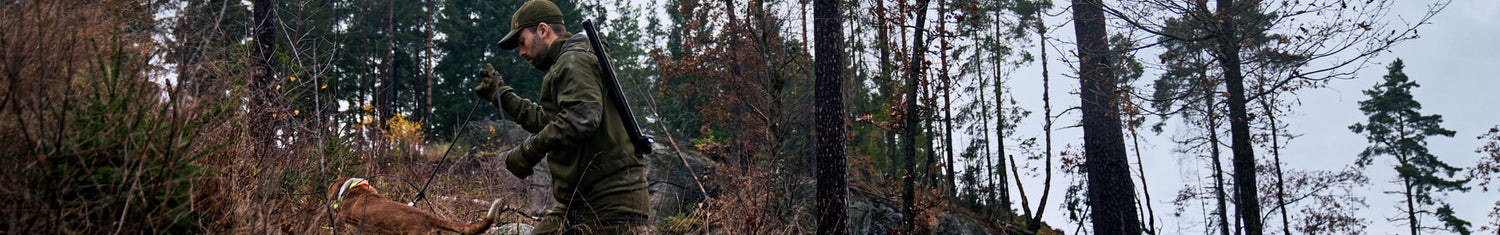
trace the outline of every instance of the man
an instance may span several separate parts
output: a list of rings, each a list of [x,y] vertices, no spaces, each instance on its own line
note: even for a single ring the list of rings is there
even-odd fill
[[[558,203],[534,230],[533,234],[612,234],[643,233],[648,222],[649,200],[643,160],[636,154],[612,100],[606,98],[602,90],[601,72],[586,35],[572,35],[563,26],[563,15],[556,5],[546,0],[534,0],[523,4],[513,16],[510,32],[498,45],[503,50],[516,49],[519,56],[538,69],[547,71],[543,79],[539,104],[518,96],[490,66],[480,72],[484,82],[473,90],[481,97],[495,103],[514,118],[524,129],[533,134],[518,146],[501,154],[506,168],[519,179],[533,174],[532,168],[545,159],[552,177],[553,195]]]

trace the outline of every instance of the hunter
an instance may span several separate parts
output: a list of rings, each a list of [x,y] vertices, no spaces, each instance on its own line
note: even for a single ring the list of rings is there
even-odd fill
[[[552,192],[557,203],[534,229],[532,234],[640,234],[648,229],[649,199],[644,161],[635,151],[613,100],[606,98],[601,87],[601,71],[586,35],[572,35],[564,26],[562,11],[553,3],[546,0],[532,0],[522,5],[512,16],[510,31],[497,45],[504,50],[516,49],[518,55],[536,68],[547,72],[542,79],[539,104],[518,96],[489,64],[479,74],[484,82],[473,90],[480,97],[496,104],[532,135],[525,139],[520,145],[500,154],[500,159],[512,174],[523,179],[533,174],[533,167],[546,160],[552,183]]]

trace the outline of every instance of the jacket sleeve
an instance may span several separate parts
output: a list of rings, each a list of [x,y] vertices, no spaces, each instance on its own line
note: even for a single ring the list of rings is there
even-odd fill
[[[513,88],[507,87],[502,88],[502,93],[500,97],[500,105],[503,110],[512,116],[515,120],[522,128],[531,133],[535,133],[539,132],[548,120],[554,119],[554,115],[549,114],[543,110],[541,106],[527,99],[520,97],[513,92]]]
[[[593,56],[577,53],[571,53],[571,58],[564,58],[565,63],[558,66],[565,66],[555,85],[558,86],[557,99],[560,109],[556,115],[549,118],[536,134],[528,138],[524,143],[535,156],[527,156],[530,164],[538,164],[543,154],[562,148],[575,145],[592,136],[601,124],[603,112],[603,96],[599,85],[598,68],[587,59]]]

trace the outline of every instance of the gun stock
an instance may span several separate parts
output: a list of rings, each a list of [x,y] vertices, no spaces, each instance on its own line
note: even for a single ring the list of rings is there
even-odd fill
[[[606,95],[611,99],[615,101],[614,105],[630,137],[635,148],[635,153],[640,154],[649,154],[653,152],[651,146],[654,142],[653,138],[642,134],[628,101],[624,96],[611,62],[600,39],[598,32],[591,19],[587,19],[582,22],[594,54],[598,60],[598,64],[600,67],[602,81],[607,89]]]

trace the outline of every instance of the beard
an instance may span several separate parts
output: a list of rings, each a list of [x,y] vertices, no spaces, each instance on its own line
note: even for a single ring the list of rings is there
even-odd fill
[[[539,43],[531,43],[530,48],[522,48],[523,50],[527,50],[530,52],[526,59],[526,61],[538,70],[546,71],[551,66],[542,64],[542,59],[549,54],[548,49],[552,43],[543,41],[541,37],[533,34],[533,37],[528,39],[530,41]]]

